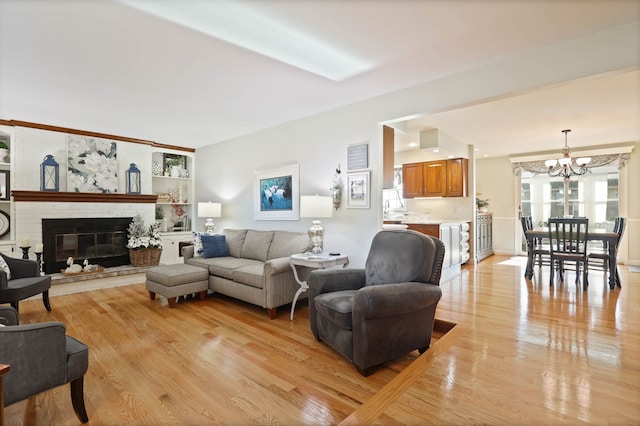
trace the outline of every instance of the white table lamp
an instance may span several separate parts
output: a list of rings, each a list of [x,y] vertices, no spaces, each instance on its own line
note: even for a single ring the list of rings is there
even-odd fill
[[[300,196],[300,216],[305,217],[316,218],[312,221],[312,225],[307,232],[313,245],[312,253],[319,254],[323,252],[323,241],[324,229],[321,225],[321,221],[316,219],[322,217],[332,217],[333,213],[333,201],[332,197],[328,196],[310,195],[312,196]]]
[[[215,224],[212,218],[217,218],[221,217],[221,203],[203,202],[198,202],[198,217],[206,217],[208,218],[204,226],[205,232],[208,234],[214,234]]]

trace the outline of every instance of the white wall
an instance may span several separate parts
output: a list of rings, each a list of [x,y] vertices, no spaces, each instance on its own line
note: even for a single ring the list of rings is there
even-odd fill
[[[323,221],[326,229],[325,249],[349,254],[353,266],[363,266],[372,236],[380,229],[382,221],[381,189],[382,131],[378,123],[420,113],[433,113],[592,75],[640,66],[637,37],[640,23],[633,23],[550,47],[538,49],[495,63],[334,110],[219,143],[196,151],[196,201],[219,201],[223,203],[223,218],[217,220],[218,230],[227,227],[248,227],[262,229],[288,229],[302,231],[308,229],[309,221],[255,221],[253,217],[253,198],[254,171],[296,161],[300,167],[300,195],[326,193],[334,170],[339,162],[346,174],[346,153],[348,145],[365,142],[369,144],[373,188],[370,209],[347,209],[343,207],[332,218]],[[514,200],[493,197],[498,218],[509,220],[506,211]],[[514,227],[505,232],[499,223],[496,228],[499,239],[514,240]],[[513,194],[513,178],[510,174],[504,185],[511,182],[507,192]],[[492,198],[490,191],[480,191],[486,198]],[[205,219],[200,219],[196,226],[201,227]]]
[[[493,215],[493,251],[498,254],[516,254],[515,244],[520,242],[518,231],[514,226],[516,218],[514,214],[517,210],[514,186],[515,177],[513,173],[509,159],[505,157],[476,160],[476,191],[482,199],[489,199],[489,210]]]

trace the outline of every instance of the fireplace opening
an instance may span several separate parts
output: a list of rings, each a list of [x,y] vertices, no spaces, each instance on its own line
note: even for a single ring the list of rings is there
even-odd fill
[[[123,217],[121,218],[84,218],[62,219],[42,219],[43,240],[43,271],[48,274],[57,273],[67,268],[67,259],[73,256],[75,264],[82,264],[85,259],[91,264],[97,264],[104,267],[112,267],[130,264],[128,249],[126,248],[128,227],[133,217]]]

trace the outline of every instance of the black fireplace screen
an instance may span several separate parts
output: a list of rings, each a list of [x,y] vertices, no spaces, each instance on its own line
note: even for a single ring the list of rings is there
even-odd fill
[[[74,257],[74,263],[82,264],[85,259],[90,263],[106,267],[125,265],[130,263],[127,246],[127,230],[132,218],[127,216],[126,218],[95,218],[61,219],[42,219],[43,239],[43,268],[46,273],[57,273],[66,268],[68,257]]]

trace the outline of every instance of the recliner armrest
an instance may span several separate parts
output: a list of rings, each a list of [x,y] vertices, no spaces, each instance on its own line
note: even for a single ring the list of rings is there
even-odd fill
[[[365,319],[376,319],[402,315],[412,312],[437,304],[441,297],[442,293],[440,287],[434,284],[411,282],[403,283],[383,284],[364,287],[357,291],[354,297],[353,314]],[[357,315],[355,311],[359,311]]]
[[[349,268],[347,269],[317,269],[312,271],[309,276],[308,282],[310,289],[310,297],[325,293],[346,290],[357,290],[365,285],[365,270],[358,268]]]

